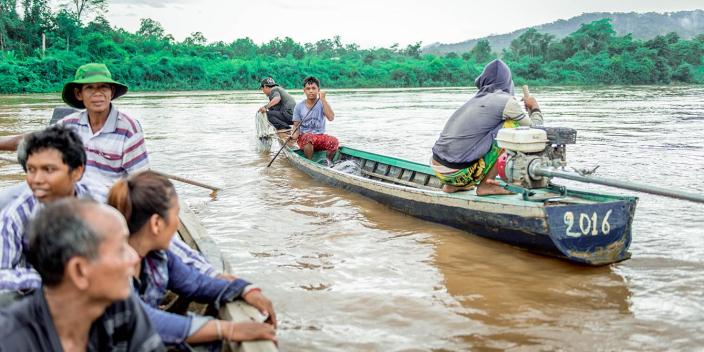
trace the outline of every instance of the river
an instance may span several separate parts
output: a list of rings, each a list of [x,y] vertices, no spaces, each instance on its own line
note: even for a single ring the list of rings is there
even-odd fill
[[[316,183],[291,167],[283,156],[269,168],[265,168],[273,153],[256,152],[253,112],[266,101],[259,91],[208,92],[130,93],[116,101],[121,110],[142,121],[153,168],[223,187],[215,200],[208,196],[209,191],[178,184],[179,193],[196,212],[238,275],[256,282],[275,303],[280,321],[279,338],[282,351],[453,351],[476,350],[542,351],[559,350],[603,351],[622,350],[655,351],[673,350],[688,351],[704,349],[704,205],[641,194],[633,226],[632,259],[608,267],[588,268],[536,255],[447,227],[408,217],[356,194]],[[599,167],[596,175],[674,187],[704,194],[704,87],[690,86],[582,88],[569,87],[531,88],[544,113],[546,125],[577,128],[578,144],[568,146],[568,160],[572,167]],[[331,90],[327,96],[337,116],[327,129],[345,145],[426,163],[445,120],[475,92],[468,88],[439,88],[435,89],[375,89]],[[58,93],[20,96],[0,96],[0,135],[42,128],[60,101]],[[0,168],[0,187],[23,179],[20,167],[9,165]],[[294,89],[294,98],[302,99],[302,91]],[[577,185],[581,188],[607,190],[602,187]]]

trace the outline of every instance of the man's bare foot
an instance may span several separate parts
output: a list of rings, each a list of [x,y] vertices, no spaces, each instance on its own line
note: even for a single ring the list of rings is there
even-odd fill
[[[500,186],[496,180],[485,180],[478,185],[476,192],[477,196],[496,195],[509,195],[513,193]]]
[[[454,186],[445,184],[446,185],[443,185],[442,191],[446,193],[454,193],[460,191],[467,191],[472,190],[475,186],[470,184],[470,185],[459,187]]]

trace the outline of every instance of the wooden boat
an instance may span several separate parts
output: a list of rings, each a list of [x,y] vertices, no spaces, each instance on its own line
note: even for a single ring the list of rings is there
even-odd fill
[[[178,232],[180,237],[190,246],[204,255],[204,256],[218,272],[230,273],[230,268],[227,261],[223,258],[221,253],[216,245],[209,236],[197,217],[188,206],[188,205],[182,202],[180,206],[181,212],[179,215],[180,222]],[[250,322],[254,321],[261,322],[265,319],[258,310],[245,302],[240,300],[227,304],[219,311],[219,318],[225,320],[237,322]],[[251,342],[233,343],[227,343],[224,350],[235,352],[265,352],[278,351],[276,345],[270,341],[249,341]]]
[[[214,268],[217,272],[230,273],[231,269],[214,242],[209,236],[197,217],[187,204],[181,201],[180,208],[178,234],[184,242],[202,254]],[[218,315],[220,319],[237,322],[263,322],[265,318],[257,309],[243,301],[239,300],[227,304],[221,308]],[[250,341],[239,343],[230,342],[224,344],[224,351],[241,352],[266,352],[279,351],[272,341]],[[54,123],[60,119],[77,110],[67,107],[61,107],[54,110],[50,123]],[[0,161],[11,163],[17,163],[17,157],[0,156]],[[166,305],[171,305],[178,299],[174,294]],[[192,304],[190,310],[203,310]]]
[[[628,250],[631,240],[631,226],[637,201],[637,197],[619,196],[578,191],[552,185],[548,187],[512,195],[478,196],[472,191],[449,194],[441,191],[441,184],[430,167],[423,164],[346,147],[341,147],[333,162],[350,160],[355,162],[359,169],[357,173],[348,173],[325,166],[325,152],[316,152],[312,160],[305,159],[301,150],[286,147],[282,150],[292,165],[319,181],[364,195],[394,209],[415,217],[451,226],[476,235],[503,242],[541,254],[563,258],[576,263],[598,266],[621,261],[630,258]]]

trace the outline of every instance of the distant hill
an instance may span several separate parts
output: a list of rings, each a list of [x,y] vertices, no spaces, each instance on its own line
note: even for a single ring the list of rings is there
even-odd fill
[[[609,13],[605,12],[593,13],[587,13],[565,20],[560,20],[550,23],[532,27],[540,32],[555,35],[558,40],[576,31],[580,26],[603,18],[610,18],[612,26],[619,36],[631,33],[636,39],[649,39],[675,31],[682,38],[689,39],[700,34],[704,33],[704,10],[695,10],[666,13],[656,13],[652,12],[646,13]],[[478,38],[452,44],[433,43],[421,49],[425,53],[445,54],[451,52],[461,53],[471,50],[480,39],[487,39],[490,43],[493,52],[499,52],[510,45],[511,41],[529,29],[530,27],[505,34],[488,36],[483,38]]]

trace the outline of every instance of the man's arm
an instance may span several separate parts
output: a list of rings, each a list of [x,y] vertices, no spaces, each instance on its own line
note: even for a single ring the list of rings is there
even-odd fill
[[[0,137],[0,150],[5,151],[16,151],[17,148],[19,144],[25,136],[27,134],[20,134],[22,135],[8,136]]]
[[[201,273],[208,276],[214,277],[218,274],[210,263],[198,252],[194,250],[181,240],[178,235],[174,235],[170,244],[169,249],[171,252],[181,259],[183,263],[194,268]]]
[[[326,92],[321,90],[319,93],[319,97],[321,102],[323,106],[323,112],[328,121],[333,121],[335,116],[335,115],[329,103],[327,102],[326,97]]]
[[[176,257],[171,251],[167,250],[169,278],[167,287],[179,295],[199,302],[214,303],[217,305],[231,301],[243,295],[247,286],[252,284],[242,279],[230,281],[219,279],[204,275],[193,268],[185,265],[180,258]]]
[[[261,107],[259,111],[261,112],[265,112],[266,111],[272,107],[275,106],[280,103],[281,99],[281,97],[279,96],[277,96],[273,98],[267,104]]]
[[[297,140],[300,134],[299,131],[299,127],[302,121],[300,103],[294,107],[293,117],[292,115],[293,127],[293,131],[296,131],[292,134],[291,139],[293,140]]]
[[[523,110],[518,101],[514,98],[508,100],[504,109],[502,117],[505,120],[514,120],[521,126],[531,126],[542,125],[543,119],[542,114],[534,97],[528,97],[524,104],[530,115],[526,115]]]
[[[543,116],[538,104],[537,100],[532,96],[524,97],[524,105],[526,109],[529,113],[530,118],[532,122],[531,126],[539,126],[543,125]]]
[[[7,214],[0,219],[0,292],[17,292],[39,288],[41,285],[41,278],[35,270],[30,268],[17,267],[23,254],[23,239],[24,227],[19,219],[15,219]]]
[[[292,140],[296,140],[298,139],[300,134],[299,131],[299,126],[301,123],[301,121],[294,121],[293,126],[294,132],[291,137]]]

